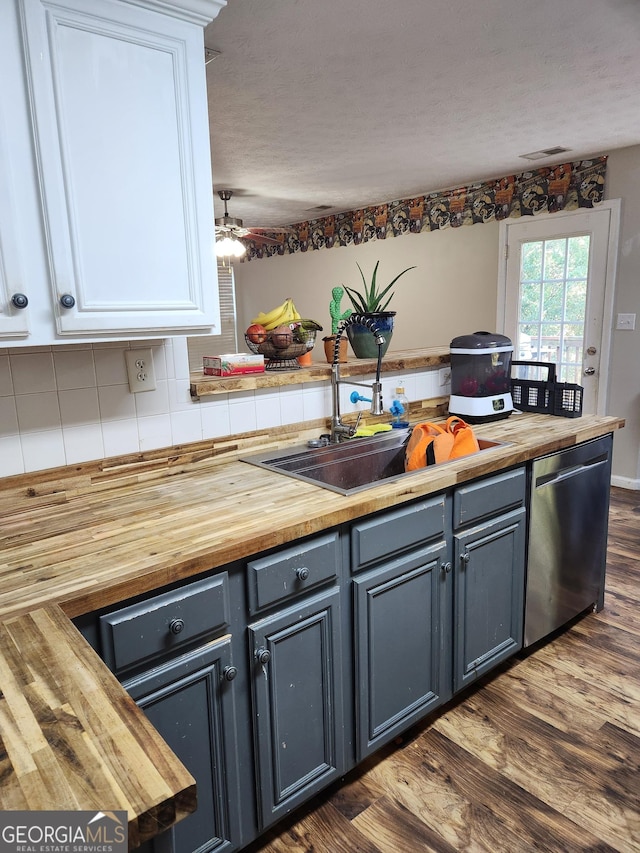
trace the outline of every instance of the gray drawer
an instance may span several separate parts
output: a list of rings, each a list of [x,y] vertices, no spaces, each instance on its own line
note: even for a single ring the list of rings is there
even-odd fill
[[[351,539],[351,550],[352,570],[356,571],[397,553],[421,546],[430,541],[443,536],[446,531],[446,496],[442,494],[427,500],[406,505],[401,508],[377,515],[373,518],[353,524]]]
[[[111,669],[117,673],[190,644],[200,638],[222,632],[229,624],[228,574],[223,572],[212,577],[151,598],[100,617],[100,633],[104,660]]]
[[[454,492],[454,529],[466,526],[480,520],[514,509],[523,505],[525,500],[526,486],[526,475],[524,467],[509,472],[484,479],[459,488]]]
[[[249,603],[249,609],[252,614],[278,603],[298,596],[336,577],[340,563],[339,534],[335,531],[288,548],[283,549],[272,555],[247,562],[247,576]]]

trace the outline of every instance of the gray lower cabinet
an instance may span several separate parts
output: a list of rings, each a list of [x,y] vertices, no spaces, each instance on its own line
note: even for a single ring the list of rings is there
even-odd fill
[[[453,561],[454,587],[454,654],[453,689],[458,691],[522,648],[523,630],[526,523],[525,497],[526,493],[526,471],[522,468],[461,487],[454,493],[454,557]]]
[[[448,699],[451,694],[448,676],[449,665],[443,640],[450,623],[448,608],[451,589],[446,577],[447,547],[443,542],[420,550],[408,556],[387,562],[382,566],[354,579],[354,623],[356,672],[355,684],[357,756],[358,761],[370,754]]]
[[[340,590],[335,586],[325,592],[313,596],[249,626],[249,646],[252,671],[252,714],[256,767],[259,829],[263,829],[343,774],[345,767],[341,630],[340,625]]]
[[[198,803],[198,810],[146,845],[144,849],[158,853],[186,853],[190,851],[229,851],[237,849],[241,837],[239,804],[237,744],[233,682],[237,671],[232,662],[230,637],[226,637],[159,666],[123,684],[174,752],[184,763],[196,780]]]

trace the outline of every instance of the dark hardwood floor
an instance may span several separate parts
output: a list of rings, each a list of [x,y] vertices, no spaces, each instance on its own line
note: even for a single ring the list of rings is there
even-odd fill
[[[499,853],[640,851],[640,492],[612,489],[605,610],[587,614],[547,644],[513,659],[462,698],[408,733],[401,743],[387,747],[248,849],[252,853],[416,853],[463,851]]]

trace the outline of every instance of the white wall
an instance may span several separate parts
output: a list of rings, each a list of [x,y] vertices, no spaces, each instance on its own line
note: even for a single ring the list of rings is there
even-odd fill
[[[612,333],[612,350],[608,412],[626,418],[626,428],[617,433],[614,445],[614,471],[616,484],[640,490],[640,145],[612,152],[608,160],[606,194],[607,198],[622,198],[622,203],[616,289],[614,304],[614,329]],[[615,331],[616,313],[633,313],[637,315],[635,331]]]
[[[495,327],[498,262],[498,223],[490,223],[421,234],[410,234],[362,244],[273,257],[239,264],[235,267],[236,293],[240,341],[251,319],[261,310],[266,312],[291,296],[301,314],[322,323],[324,334],[330,334],[331,326],[329,308],[332,288],[338,285],[360,288],[362,284],[357,262],[369,279],[379,258],[378,281],[386,284],[404,268],[415,265],[416,269],[405,274],[396,284],[394,298],[390,308],[397,311],[390,350],[411,349],[449,344],[456,335]],[[314,360],[323,360],[320,346],[313,350]],[[342,310],[351,307],[345,293]]]

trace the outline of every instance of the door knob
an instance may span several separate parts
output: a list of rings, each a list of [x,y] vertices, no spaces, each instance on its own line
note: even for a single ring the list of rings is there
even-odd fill
[[[584,375],[589,376],[590,376],[594,375],[596,371],[594,367],[587,367],[584,371]]]
[[[74,307],[75,303],[75,298],[70,294],[63,294],[60,298],[60,302],[61,306],[67,309]]]
[[[28,300],[27,296],[21,293],[15,293],[11,298],[11,302],[15,308],[20,309],[24,309],[28,304]]]

